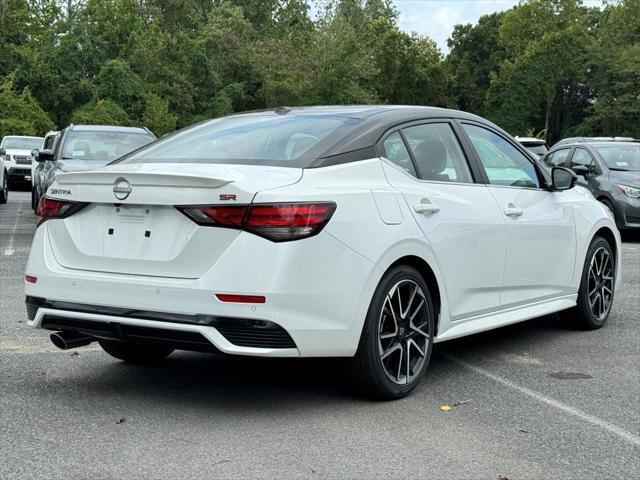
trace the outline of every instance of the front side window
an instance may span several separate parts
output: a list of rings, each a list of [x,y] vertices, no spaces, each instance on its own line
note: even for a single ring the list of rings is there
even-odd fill
[[[385,139],[383,143],[386,158],[390,161],[398,166],[411,175],[416,177],[417,175],[408,151],[401,136],[398,132],[394,132]]]
[[[402,130],[414,156],[419,173],[421,179],[433,181],[472,183],[473,179],[466,159],[458,141],[449,123],[429,123],[406,128]]]
[[[54,142],[57,136],[58,135],[51,135],[47,137],[46,137],[44,142],[43,149],[50,150],[52,150],[54,145]]]
[[[540,184],[534,165],[528,158],[501,136],[485,128],[469,124],[462,124],[468,135],[478,155],[486,173],[490,184],[516,187],[539,188]]]
[[[557,166],[561,166],[565,165],[566,161],[571,149],[569,148],[564,148],[551,153],[544,158],[544,163],[550,168]]]
[[[72,130],[67,135],[64,142],[64,148],[62,154],[62,160],[97,160],[109,162],[114,160],[136,149],[153,141],[154,137],[149,134],[134,132],[110,131],[96,131]]]
[[[192,126],[165,138],[159,140],[152,145],[121,160],[122,163],[193,163],[267,165],[290,167],[305,167],[308,163],[307,153],[316,148],[324,151],[335,144],[337,140],[344,138],[361,119],[328,115],[277,115],[240,115],[220,118]]]
[[[582,166],[587,166],[587,167],[591,166],[593,160],[589,153],[585,150],[581,148],[577,148],[574,152],[573,156],[571,160],[571,167],[579,165]]]

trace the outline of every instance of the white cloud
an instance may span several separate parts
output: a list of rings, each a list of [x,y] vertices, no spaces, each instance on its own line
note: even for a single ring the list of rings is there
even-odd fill
[[[400,13],[399,18],[399,27],[406,32],[415,32],[426,35],[435,40],[439,47],[444,53],[449,53],[446,41],[453,31],[454,25],[470,23],[475,24],[481,16],[495,12],[507,10],[518,4],[520,0],[395,0],[395,4]],[[602,5],[602,0],[586,0],[584,3],[590,6],[598,6]]]
[[[518,0],[396,0],[395,4],[400,13],[399,20],[399,25],[402,30],[408,32],[415,32],[426,35],[435,40],[441,50],[446,53],[448,49],[446,42],[453,30],[454,25],[458,24],[475,23],[482,15],[509,9],[518,3]]]

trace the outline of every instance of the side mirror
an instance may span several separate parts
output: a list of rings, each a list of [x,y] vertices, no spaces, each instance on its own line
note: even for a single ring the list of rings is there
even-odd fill
[[[39,151],[37,155],[36,157],[35,155],[35,160],[39,162],[52,161],[54,158],[52,150],[48,150],[44,149],[46,150]]]
[[[571,170],[567,168],[561,167],[553,167],[551,172],[552,182],[552,187],[554,191],[562,191],[570,189],[574,187],[578,178],[576,174]]]
[[[6,151],[4,148],[0,148],[0,156],[1,156],[5,155]]]
[[[590,172],[590,168],[584,165],[576,165],[572,167],[573,172],[574,172],[578,175],[582,176],[586,178]]]

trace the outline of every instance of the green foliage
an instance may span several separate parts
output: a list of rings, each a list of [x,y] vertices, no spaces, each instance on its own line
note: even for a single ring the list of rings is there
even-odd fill
[[[155,94],[151,93],[146,95],[145,100],[145,111],[143,117],[143,124],[159,137],[167,133],[174,131],[176,126],[176,117],[169,110],[169,106],[168,101],[163,99]]]
[[[0,138],[6,135],[41,135],[45,132],[53,128],[53,123],[45,111],[41,109],[27,87],[20,93],[16,93],[13,89],[13,82],[12,77],[8,77],[4,82],[0,84]]]
[[[606,0],[602,8],[587,8],[582,0],[523,0],[511,10],[481,17],[475,25],[456,25],[448,44],[451,52],[445,57],[430,38],[400,31],[398,13],[392,0],[317,0],[312,19],[309,0],[7,0],[0,3],[0,78],[12,79],[2,87],[4,131],[42,133],[54,123],[63,128],[68,122],[144,125],[160,135],[196,121],[239,111],[287,105],[387,103],[454,107],[489,117],[514,134],[523,135],[527,130],[543,131],[550,142],[564,135],[640,135],[640,0]]]
[[[141,114],[144,107],[143,99],[145,91],[145,87],[143,82],[138,75],[131,71],[129,64],[125,61],[120,59],[114,59],[106,62],[102,67],[95,81],[96,87],[95,93],[98,98],[108,98],[120,105],[124,110],[137,119]]]
[[[108,99],[106,100],[99,100],[93,101],[81,107],[74,112],[72,118],[73,123],[80,124],[105,125],[120,125],[129,126],[131,122],[125,111],[116,103]]]

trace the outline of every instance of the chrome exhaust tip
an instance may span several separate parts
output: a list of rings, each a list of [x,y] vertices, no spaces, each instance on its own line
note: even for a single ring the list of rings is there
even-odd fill
[[[60,349],[65,350],[76,348],[88,345],[96,340],[92,337],[68,331],[61,331],[50,334],[50,339],[53,344]]]

